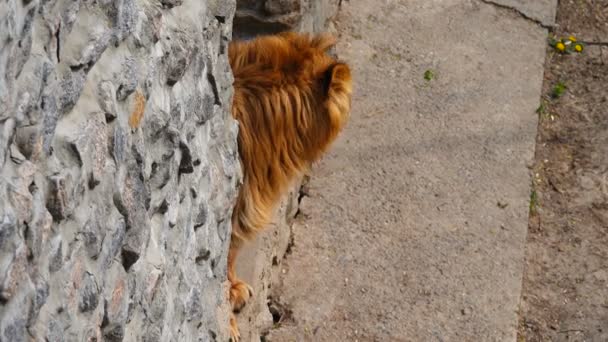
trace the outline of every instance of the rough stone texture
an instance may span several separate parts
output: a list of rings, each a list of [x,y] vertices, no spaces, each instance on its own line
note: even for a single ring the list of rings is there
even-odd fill
[[[0,341],[227,341],[226,256],[229,240],[231,210],[241,176],[236,147],[237,124],[229,114],[232,78],[226,56],[226,47],[231,38],[234,1],[82,1],[78,0],[24,1],[0,1]]]
[[[328,20],[332,18],[336,13],[341,0],[237,0],[237,9],[234,20],[234,32],[235,38],[247,38],[259,34],[267,34],[290,30],[302,32],[317,32],[325,30],[328,24]]]

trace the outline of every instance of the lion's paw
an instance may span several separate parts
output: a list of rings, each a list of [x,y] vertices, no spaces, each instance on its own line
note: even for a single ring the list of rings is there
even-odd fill
[[[236,320],[235,316],[232,312],[230,318],[230,341],[233,342],[239,342],[240,340],[240,334]]]
[[[230,303],[234,312],[238,312],[245,306],[248,301],[253,295],[253,291],[252,287],[243,281],[238,280],[233,282],[231,286],[230,293]]]

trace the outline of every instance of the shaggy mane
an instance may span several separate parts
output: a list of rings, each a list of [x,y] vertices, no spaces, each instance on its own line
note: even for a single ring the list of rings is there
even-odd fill
[[[327,55],[326,51],[335,43],[335,39],[328,35],[309,36],[292,33],[284,33],[278,35],[263,37],[247,42],[232,42],[229,48],[229,58],[235,80],[232,114],[239,123],[238,145],[244,174],[243,182],[233,214],[233,236],[236,244],[260,230],[270,222],[276,205],[292,181],[325,151],[347,121],[350,109],[351,79],[348,67]]]

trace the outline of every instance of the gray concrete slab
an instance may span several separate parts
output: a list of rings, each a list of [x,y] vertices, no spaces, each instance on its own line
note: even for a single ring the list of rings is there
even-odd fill
[[[343,2],[338,27],[342,35],[338,53],[353,66],[356,85],[351,123],[328,155],[315,170],[307,197],[300,204],[304,220],[294,227],[295,244],[285,262],[286,273],[277,294],[292,310],[290,321],[271,331],[265,341],[515,341],[530,193],[528,163],[532,160],[537,124],[536,108],[539,104],[547,30],[511,11],[479,1],[457,0],[446,1],[434,0],[391,1],[362,0]],[[423,78],[428,69],[435,75],[430,82]]]

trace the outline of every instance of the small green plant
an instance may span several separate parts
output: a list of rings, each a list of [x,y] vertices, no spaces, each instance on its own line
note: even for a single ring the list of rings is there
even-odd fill
[[[430,81],[435,78],[435,74],[433,70],[429,69],[425,71],[424,75],[424,79],[428,81]]]
[[[560,81],[553,87],[552,91],[551,96],[556,99],[562,97],[565,92],[567,88],[566,84],[564,82]]]
[[[557,51],[561,53],[569,54],[574,52],[579,53],[583,52],[584,48],[584,44],[577,41],[576,37],[572,36],[565,38],[556,39],[555,37],[549,37],[549,45]]]
[[[530,199],[529,208],[530,214],[534,214],[537,212],[538,202],[538,195],[535,189],[534,188],[531,192]]]
[[[547,107],[544,101],[543,100],[537,109],[536,108],[536,113],[539,115],[545,115],[547,112]]]

